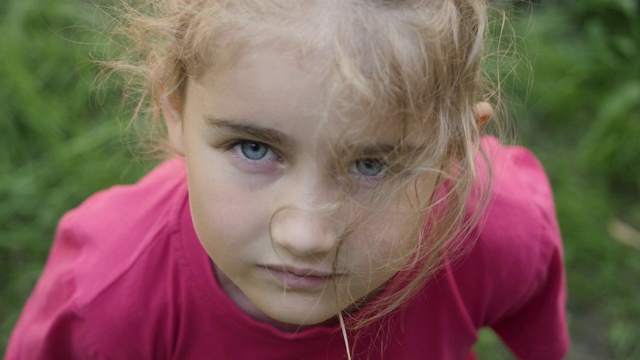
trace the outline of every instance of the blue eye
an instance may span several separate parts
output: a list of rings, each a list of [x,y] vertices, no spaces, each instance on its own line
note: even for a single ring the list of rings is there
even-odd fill
[[[244,141],[239,144],[241,153],[248,159],[253,160],[260,160],[264,158],[268,154],[269,150],[269,146],[263,143],[251,141]]]
[[[359,175],[367,177],[375,177],[383,173],[386,168],[386,164],[382,161],[378,159],[372,158],[365,158],[356,160],[355,165],[355,169]]]

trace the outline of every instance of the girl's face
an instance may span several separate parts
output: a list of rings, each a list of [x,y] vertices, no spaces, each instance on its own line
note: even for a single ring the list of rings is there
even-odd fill
[[[323,121],[326,88],[323,77],[317,76],[323,62],[317,59],[302,60],[285,51],[258,49],[245,54],[233,68],[221,76],[210,71],[189,82],[185,103],[180,110],[164,103],[171,144],[186,158],[192,215],[197,234],[215,266],[218,281],[234,302],[253,317],[280,327],[318,324],[334,318],[338,312],[381,287],[397,272],[403,257],[415,246],[413,232],[422,220],[409,212],[415,191],[404,193],[384,209],[369,209],[363,204],[388,173],[382,157],[399,142],[400,128],[392,121],[375,129],[362,128],[357,139],[350,135],[354,126],[361,126],[368,115],[355,107]],[[339,196],[343,190],[335,164],[345,164],[345,173],[356,183],[356,189],[337,207],[318,209]],[[428,192],[433,180],[426,180],[419,188],[421,193]],[[342,109],[350,103],[346,98]],[[352,226],[356,219],[361,226]]]

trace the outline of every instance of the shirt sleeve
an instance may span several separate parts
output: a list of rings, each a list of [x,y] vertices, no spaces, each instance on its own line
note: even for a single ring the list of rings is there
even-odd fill
[[[566,288],[559,234],[551,229],[545,229],[542,235],[548,238],[542,242],[539,267],[546,270],[540,276],[539,287],[533,291],[531,296],[517,309],[491,326],[519,359],[536,359],[545,360],[562,359],[567,352],[569,343],[565,308],[566,298]]]
[[[82,251],[82,247],[73,234],[73,213],[69,213],[61,220],[52,249],[43,272],[24,308],[10,339],[5,360],[32,359],[95,359],[100,358],[90,351],[90,345],[87,340],[84,321],[77,308],[74,299],[77,290],[73,270]]]
[[[521,243],[519,261],[514,262],[511,268],[520,268],[521,273],[530,272],[528,276],[512,277],[518,282],[527,282],[523,284],[513,284],[516,288],[525,289],[514,303],[516,305],[496,319],[490,325],[519,359],[541,359],[547,360],[562,359],[569,348],[566,313],[566,287],[562,251],[562,240],[559,229],[550,185],[542,167],[533,154],[521,149],[512,149],[511,154],[513,169],[506,170],[512,173],[510,182],[514,187],[511,193],[521,193],[525,198],[517,201],[530,204],[533,210],[511,225],[524,229],[518,238],[514,238],[514,242]]]

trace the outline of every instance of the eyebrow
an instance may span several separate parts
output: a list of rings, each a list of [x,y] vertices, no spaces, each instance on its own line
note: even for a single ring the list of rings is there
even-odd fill
[[[266,143],[275,144],[291,148],[295,146],[295,140],[291,137],[283,132],[275,129],[256,125],[245,119],[235,118],[219,118],[208,115],[204,115],[205,124],[212,128],[239,136],[255,138]],[[386,144],[373,144],[369,145],[361,146],[358,152],[366,156],[378,156],[392,153],[396,153],[400,150],[405,153],[416,153],[424,148],[417,146],[408,146],[398,147],[398,145]]]
[[[273,144],[277,144],[289,147],[293,147],[295,141],[288,135],[276,129],[264,127],[251,123],[247,120],[243,119],[229,118],[218,118],[208,115],[204,117],[206,125],[207,125],[218,130],[225,131],[234,134],[251,137]]]

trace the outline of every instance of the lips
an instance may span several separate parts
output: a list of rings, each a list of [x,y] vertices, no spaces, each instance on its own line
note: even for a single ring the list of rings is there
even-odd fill
[[[266,265],[265,267],[269,270],[277,271],[303,277],[305,276],[324,277],[332,277],[335,275],[331,272],[313,269],[309,269],[301,268],[290,266],[284,266]]]
[[[319,289],[323,288],[340,274],[315,269],[292,267],[293,266],[266,265],[264,268],[274,280],[283,284],[290,289],[304,289],[308,290]]]

